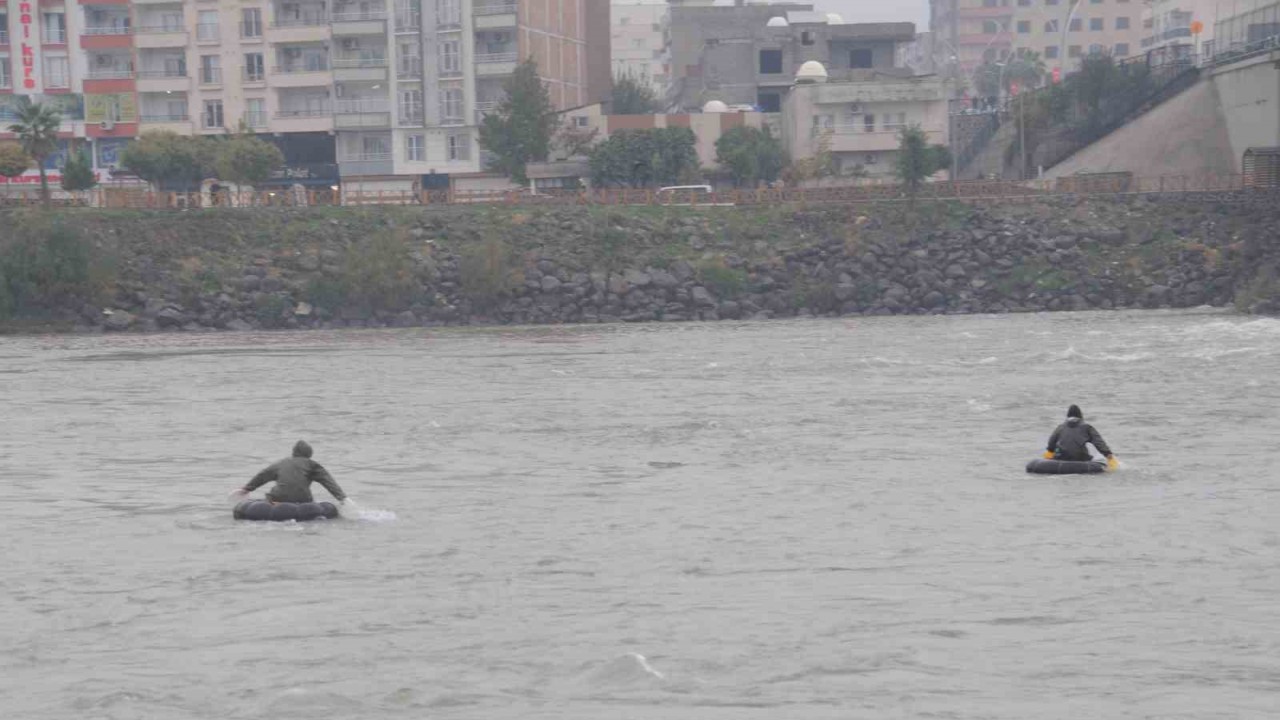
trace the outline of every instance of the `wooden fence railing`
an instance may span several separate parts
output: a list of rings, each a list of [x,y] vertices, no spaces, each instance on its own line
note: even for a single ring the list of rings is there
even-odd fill
[[[796,203],[860,203],[908,200],[908,196],[899,184],[863,182],[857,184],[801,188],[737,189],[712,192],[624,188],[534,193],[521,190],[470,191],[440,190],[412,192],[347,190],[196,193],[155,192],[135,189],[99,188],[71,198],[58,198],[53,202],[59,206],[169,210],[323,206],[439,206],[472,204],[720,207]],[[1237,192],[1256,188],[1241,175],[1167,176],[1138,178],[1126,173],[1102,173],[1036,181],[969,181],[925,183],[916,195],[917,200],[1022,201],[1059,196]],[[0,205],[39,205],[39,198],[31,195],[0,197]]]

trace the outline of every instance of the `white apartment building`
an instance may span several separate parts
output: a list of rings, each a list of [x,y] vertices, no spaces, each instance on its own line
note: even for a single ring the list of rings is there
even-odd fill
[[[1192,46],[1195,52],[1206,46],[1212,46],[1216,21],[1231,14],[1233,8],[1240,4],[1227,0],[1185,0],[1149,0],[1144,9],[1141,42],[1143,51],[1177,45]]]
[[[665,96],[670,79],[670,9],[666,0],[612,0],[611,38],[612,71],[614,77],[630,76],[649,83],[660,98]]]
[[[0,0],[0,122],[11,116],[15,97],[24,94],[64,109],[66,140],[84,139],[92,145],[97,168],[118,167],[120,153],[130,140],[149,130],[217,135],[242,129],[277,143],[288,163],[281,180],[325,185],[357,177],[367,189],[408,189],[418,184],[447,188],[450,179],[482,171],[478,134],[479,119],[501,100],[503,83],[523,57],[533,57],[558,109],[598,100],[607,87],[607,4],[593,0],[95,0]]]

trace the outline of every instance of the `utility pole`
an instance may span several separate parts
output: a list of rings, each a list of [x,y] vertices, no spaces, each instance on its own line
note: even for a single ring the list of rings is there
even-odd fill
[[[1020,179],[1025,180],[1027,173],[1027,150],[1025,138],[1025,116],[1024,112],[1025,96],[1025,90],[1020,88],[1018,99],[1019,111],[1019,130],[1020,166],[1019,175]]]

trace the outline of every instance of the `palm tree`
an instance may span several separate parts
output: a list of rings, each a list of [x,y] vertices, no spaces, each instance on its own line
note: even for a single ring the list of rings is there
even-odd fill
[[[50,200],[45,160],[57,150],[57,137],[62,121],[61,113],[54,108],[32,101],[27,97],[23,97],[17,109],[17,121],[9,126],[9,130],[16,134],[23,149],[35,162],[40,174],[42,202],[47,206]]]

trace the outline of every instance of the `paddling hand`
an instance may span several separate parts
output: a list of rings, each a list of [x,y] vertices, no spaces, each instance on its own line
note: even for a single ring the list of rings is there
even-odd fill
[[[1117,470],[1119,466],[1119,460],[1113,455],[1107,456],[1107,468],[1109,472]]]
[[[249,495],[249,491],[244,488],[238,488],[229,493],[229,499],[233,501],[238,501],[243,499]]]
[[[1043,453],[1043,459],[1050,460],[1054,459],[1054,455],[1053,451],[1047,450]]]

